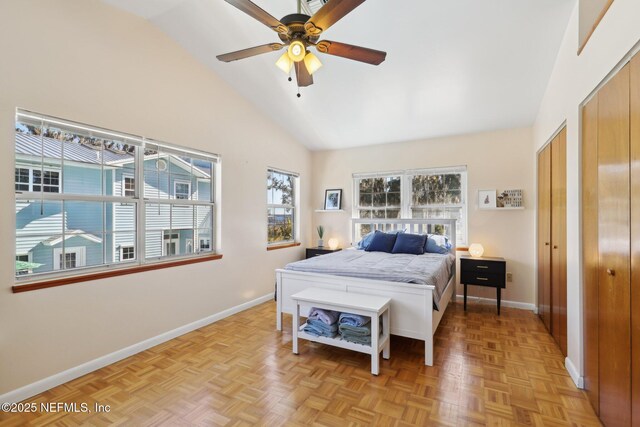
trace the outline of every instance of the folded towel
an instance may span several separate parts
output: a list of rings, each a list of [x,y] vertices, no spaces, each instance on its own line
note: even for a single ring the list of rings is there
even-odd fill
[[[349,313],[341,313],[339,317],[339,323],[358,327],[365,325],[371,321],[370,317]]]
[[[348,336],[355,336],[360,337],[371,336],[371,326],[370,322],[363,326],[354,326],[346,324],[339,324],[339,332],[343,337]]]
[[[341,312],[312,307],[309,313],[308,319],[320,320],[325,323],[330,325],[335,324],[338,320],[340,316]]]
[[[317,336],[324,336],[334,338],[337,334],[338,328],[338,324],[328,325],[320,320],[312,319],[308,319],[306,323],[303,328],[303,331],[312,335]]]
[[[346,335],[342,335],[343,340],[359,344],[366,345],[371,345],[371,336],[358,336]]]

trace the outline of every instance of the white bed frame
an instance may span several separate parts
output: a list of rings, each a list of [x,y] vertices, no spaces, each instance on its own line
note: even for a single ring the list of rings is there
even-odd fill
[[[391,334],[425,341],[425,365],[432,366],[434,361],[433,350],[434,343],[433,336],[454,293],[456,285],[456,266],[454,262],[449,281],[440,299],[439,311],[433,310],[433,296],[434,286],[402,283],[330,275],[317,273],[298,272],[280,269],[276,270],[277,286],[277,329],[281,331],[283,314],[294,314],[296,306],[290,296],[309,287],[325,288],[364,294],[385,296],[391,298]],[[404,230],[410,233],[427,233],[429,226],[444,225],[452,246],[451,251],[455,256],[456,226],[455,220],[436,219],[352,219],[352,245],[359,240],[361,225],[369,225],[372,230]]]

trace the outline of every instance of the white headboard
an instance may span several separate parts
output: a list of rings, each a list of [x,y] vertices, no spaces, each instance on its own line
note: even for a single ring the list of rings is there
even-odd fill
[[[444,227],[444,234],[448,237],[451,244],[451,251],[455,256],[456,250],[456,219],[370,219],[354,218],[352,221],[352,245],[356,245],[362,238],[361,232],[362,226],[367,226],[369,231],[379,230],[382,231],[390,231],[403,230],[408,233],[417,234],[435,234],[434,226],[440,225]]]

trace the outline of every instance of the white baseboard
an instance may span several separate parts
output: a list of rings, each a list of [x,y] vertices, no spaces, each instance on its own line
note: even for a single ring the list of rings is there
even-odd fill
[[[567,356],[565,359],[565,367],[569,373],[576,386],[581,389],[585,388],[584,387],[584,379],[578,372],[578,371],[571,360]]]
[[[0,396],[0,402],[16,403],[67,382],[138,353],[187,333],[213,323],[222,319],[273,299],[273,291],[268,294],[236,306],[148,339],[64,371],[9,392]]]
[[[537,312],[537,309],[535,304],[519,302],[515,301],[503,300],[501,298],[501,307],[507,307],[526,310],[530,311]],[[466,300],[476,301],[482,303],[491,304],[496,305],[496,300],[492,298],[477,297],[473,296],[468,296]],[[463,300],[465,296],[461,295],[457,295],[457,300]]]

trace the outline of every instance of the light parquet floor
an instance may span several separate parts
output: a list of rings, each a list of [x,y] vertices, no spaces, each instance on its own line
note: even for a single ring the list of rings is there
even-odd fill
[[[435,366],[429,367],[423,365],[423,342],[394,336],[391,345],[391,360],[382,359],[380,376],[370,375],[370,356],[301,340],[300,356],[291,353],[291,317],[285,316],[285,332],[275,332],[275,302],[268,302],[128,358],[36,396],[27,402],[84,402],[92,409],[95,402],[112,407],[109,413],[38,412],[34,414],[0,414],[0,426],[43,425],[211,426],[292,425],[343,426],[510,426],[600,426],[584,393],[576,388],[564,368],[564,358],[536,315],[527,311],[503,308],[501,317],[495,314],[495,306],[470,303],[465,314],[461,303],[450,304],[436,335]]]

